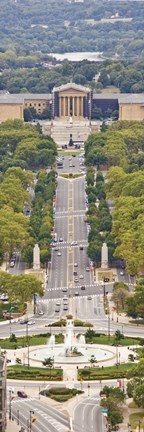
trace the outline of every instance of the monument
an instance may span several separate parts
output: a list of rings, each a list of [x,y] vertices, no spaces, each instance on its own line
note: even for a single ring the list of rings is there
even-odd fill
[[[104,269],[108,269],[108,248],[106,243],[103,243],[101,253],[101,268]]]
[[[35,244],[34,248],[33,249],[33,270],[40,270],[40,249],[38,244]]]

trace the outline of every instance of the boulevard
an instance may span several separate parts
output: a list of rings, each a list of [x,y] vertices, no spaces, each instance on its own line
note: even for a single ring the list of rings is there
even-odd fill
[[[54,213],[54,231],[57,240],[53,243],[51,258],[46,275],[45,293],[42,299],[37,296],[37,307],[36,314],[31,313],[26,317],[33,321],[31,325],[19,323],[18,319],[0,323],[0,331],[2,339],[8,337],[13,333],[17,336],[25,336],[27,332],[31,335],[46,333],[56,334],[62,331],[65,335],[65,328],[51,327],[53,322],[72,314],[74,318],[88,321],[93,324],[95,331],[108,334],[109,330],[111,335],[118,329],[126,336],[143,337],[143,327],[130,324],[115,313],[110,312],[109,316],[105,315],[103,304],[103,295],[104,291],[103,284],[93,279],[93,274],[90,270],[90,261],[87,255],[88,237],[88,228],[84,218],[87,208],[85,189],[86,186],[84,168],[81,177],[67,179],[58,175],[57,181],[56,202]],[[102,432],[106,430],[104,420],[99,403],[99,393],[102,387],[101,383],[79,383],[75,380],[71,382],[64,381],[63,385],[68,385],[84,390],[84,395],[76,398],[67,405],[63,403],[61,409],[57,408],[56,404],[52,405],[51,401],[47,402],[39,394],[40,389],[44,389],[49,383],[33,383],[9,382],[10,388],[13,387],[15,394],[19,388],[27,392],[28,398],[23,401],[16,397],[9,404],[13,418],[25,428],[29,427],[29,417],[31,412],[37,419],[32,426],[32,432],[66,432],[70,429],[76,432]],[[63,170],[59,169],[57,173],[81,173],[80,156],[71,157],[65,156]],[[117,269],[118,279],[128,284],[132,291],[135,279],[129,275],[121,275],[120,269]],[[18,254],[15,266],[11,273],[18,274],[24,271],[24,264]],[[104,284],[107,295],[111,295],[113,284],[108,282]],[[86,328],[79,327],[75,330],[81,334],[86,333]],[[109,385],[117,385],[117,381],[111,381]],[[53,384],[60,386],[61,384]]]

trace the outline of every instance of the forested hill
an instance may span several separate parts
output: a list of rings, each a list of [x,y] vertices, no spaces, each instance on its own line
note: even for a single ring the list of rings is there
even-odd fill
[[[0,52],[7,50],[12,51],[14,55],[30,55],[35,52],[40,51],[49,53],[52,52],[93,51],[99,51],[110,57],[116,54],[123,58],[129,57],[140,58],[144,57],[144,2],[134,2],[94,1],[86,0],[82,3],[78,3],[73,1],[45,0],[1,0],[0,29]]]

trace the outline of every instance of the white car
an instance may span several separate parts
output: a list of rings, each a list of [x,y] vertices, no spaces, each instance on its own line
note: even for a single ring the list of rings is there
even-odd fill
[[[28,325],[34,325],[35,323],[35,321],[31,320],[32,321],[28,321]]]
[[[62,255],[61,252],[58,252],[57,256],[61,256]]]
[[[83,279],[84,278],[82,274],[81,276],[80,274],[79,279]]]
[[[15,264],[15,261],[11,261],[10,263],[10,267],[13,268]]]
[[[120,271],[120,275],[123,276],[124,276],[124,271]]]
[[[71,246],[76,246],[77,245],[77,241],[72,241],[71,244]]]
[[[43,311],[39,311],[39,315],[44,315],[44,312]]]

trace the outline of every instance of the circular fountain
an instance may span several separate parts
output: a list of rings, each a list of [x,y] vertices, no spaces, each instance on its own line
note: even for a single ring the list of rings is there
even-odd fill
[[[72,319],[68,319],[66,326],[66,331],[64,335],[64,344],[55,344],[55,335],[51,335],[48,340],[47,347],[35,349],[30,352],[30,358],[33,360],[43,362],[45,358],[52,357],[55,364],[68,363],[73,363],[77,364],[82,363],[88,363],[92,355],[95,357],[97,362],[105,361],[110,359],[114,356],[112,352],[106,349],[99,348],[97,345],[86,344],[85,337],[84,335],[80,335],[77,339],[74,329],[74,324]]]

